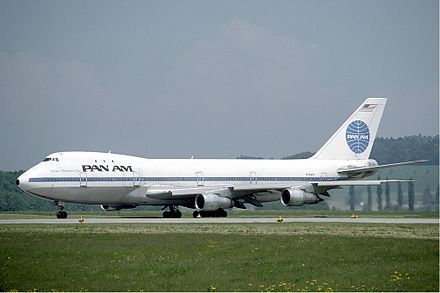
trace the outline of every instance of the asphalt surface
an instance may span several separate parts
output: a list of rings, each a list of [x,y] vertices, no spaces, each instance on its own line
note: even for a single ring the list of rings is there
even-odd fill
[[[142,224],[177,223],[181,224],[190,223],[210,223],[229,224],[252,223],[276,223],[278,218],[191,218],[135,218],[113,217],[83,217],[83,224]],[[319,217],[309,217],[307,218],[283,218],[283,222],[296,223],[363,223],[386,224],[439,224],[439,219],[433,218],[353,218],[349,217],[345,218]],[[73,217],[73,216],[66,219],[46,218],[8,219],[0,220],[0,225],[11,224],[79,224],[79,217]]]

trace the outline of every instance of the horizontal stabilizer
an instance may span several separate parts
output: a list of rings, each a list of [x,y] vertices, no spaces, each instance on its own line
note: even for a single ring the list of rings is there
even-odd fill
[[[412,161],[400,162],[396,163],[373,166],[372,166],[353,168],[338,170],[338,174],[348,175],[372,171],[376,171],[380,169],[388,168],[406,165],[416,164],[426,162],[429,160],[416,160]]]
[[[311,184],[315,186],[322,187],[335,188],[341,186],[372,186],[387,183],[409,182],[414,181],[412,180],[404,180],[390,179],[388,180],[359,180],[329,181],[315,182]]]

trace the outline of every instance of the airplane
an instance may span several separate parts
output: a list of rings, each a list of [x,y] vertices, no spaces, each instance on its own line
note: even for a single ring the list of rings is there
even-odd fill
[[[280,200],[284,206],[300,206],[304,204],[316,204],[330,196],[329,190],[346,186],[380,185],[385,182],[396,182],[401,180],[359,180],[374,174],[380,169],[422,162],[422,160],[380,165],[369,157],[387,100],[386,98],[367,98],[318,151],[310,159],[287,160],[197,159],[150,159],[126,155],[97,152],[59,152],[51,154],[17,178],[16,183],[20,189],[32,195],[53,201],[59,208],[57,218],[68,218],[63,203],[100,204],[104,211],[116,211],[133,208],[142,205],[163,206],[163,218],[178,218],[182,216],[179,206],[194,209],[193,217],[227,217],[225,209],[236,208],[246,209],[246,204],[262,207],[264,203]]]

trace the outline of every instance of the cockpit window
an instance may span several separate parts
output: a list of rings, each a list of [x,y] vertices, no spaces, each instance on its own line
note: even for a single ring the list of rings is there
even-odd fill
[[[57,161],[58,163],[59,159],[57,158],[53,158],[47,157],[49,158],[45,158],[43,161],[43,162],[52,161]]]

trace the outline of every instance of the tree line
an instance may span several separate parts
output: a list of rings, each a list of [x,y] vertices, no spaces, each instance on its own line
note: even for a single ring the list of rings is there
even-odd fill
[[[0,211],[12,211],[31,210],[40,211],[47,210],[51,210],[55,209],[53,205],[50,201],[46,200],[26,194],[16,186],[15,181],[24,171],[0,171]],[[70,210],[97,210],[100,208],[98,206],[88,205],[66,204],[66,208]]]
[[[428,160],[423,165],[439,165],[439,135],[431,136],[423,136],[420,134],[416,135],[395,138],[379,137],[376,138],[370,156],[371,159],[375,159],[380,164],[386,164],[405,161],[418,160]],[[306,159],[313,156],[314,152],[307,151],[283,157],[280,159]],[[239,159],[265,159],[262,157],[245,155],[241,155],[236,158]]]
[[[379,185],[375,188],[375,192],[377,208],[378,211],[387,210],[400,210],[407,209],[414,212],[416,203],[415,198],[415,190],[414,181],[410,181],[406,183],[398,182],[397,187],[396,200],[392,202],[390,182],[383,185],[385,186]],[[439,211],[439,187],[437,184],[437,188],[434,194],[431,190],[431,186],[427,185],[424,190],[421,201],[417,209],[431,211]],[[356,192],[354,186],[349,186],[349,206],[352,211],[356,210],[356,206],[360,204],[360,198]],[[362,209],[369,211],[373,210],[374,191],[372,186],[367,186],[367,202],[361,206]],[[403,185],[406,185],[406,193],[403,186]],[[378,177],[379,181],[382,178]]]
[[[429,160],[423,165],[439,165],[439,135],[433,136],[424,136],[420,135],[407,136],[396,138],[387,138],[379,137],[375,140],[370,157],[376,160],[380,164],[385,164],[406,161],[423,159],[424,160]]]

